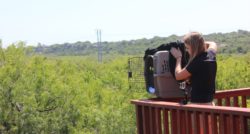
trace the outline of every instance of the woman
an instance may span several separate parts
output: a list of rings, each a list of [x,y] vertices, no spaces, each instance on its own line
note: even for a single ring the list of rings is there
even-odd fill
[[[216,59],[215,55],[217,50],[217,45],[213,42],[205,42],[204,39],[200,33],[196,32],[192,32],[187,34],[184,36],[184,41],[186,49],[188,52],[190,56],[189,62],[186,67],[182,68],[181,67],[181,59],[182,55],[179,49],[173,48],[170,51],[172,55],[176,58],[176,62],[175,75],[177,80],[185,80],[190,79],[192,83],[191,84],[192,88],[191,93],[191,103],[196,104],[213,105],[213,99],[215,91],[215,84],[216,72],[217,68]]]

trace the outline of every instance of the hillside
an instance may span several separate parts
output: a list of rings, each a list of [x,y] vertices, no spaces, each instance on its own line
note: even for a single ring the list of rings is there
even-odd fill
[[[122,54],[127,55],[142,54],[148,47],[153,48],[158,46],[161,44],[170,42],[178,40],[181,40],[182,36],[172,35],[171,36],[165,37],[161,37],[155,36],[154,38],[148,39],[145,38],[141,39],[125,41],[111,42],[102,42],[102,46],[103,46],[102,50],[104,55],[115,54]],[[215,41],[218,45],[220,49],[219,48],[219,53],[246,53],[250,51],[250,31],[238,30],[237,32],[223,33],[213,33],[208,35],[204,35],[205,40],[210,40]],[[48,46],[40,44],[36,47],[33,47],[33,50],[37,53],[48,55],[86,55],[93,54],[97,53],[97,45],[96,43],[92,43],[88,41],[82,42],[79,41],[74,43],[55,44]]]

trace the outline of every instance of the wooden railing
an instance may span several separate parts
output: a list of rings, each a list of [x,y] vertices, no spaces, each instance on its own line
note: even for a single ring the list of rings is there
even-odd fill
[[[250,88],[242,88],[240,89],[234,89],[221,91],[217,91],[215,95],[215,101],[218,106],[225,106],[242,107],[247,107],[247,97],[250,97]]]
[[[136,109],[137,133],[140,134],[246,134],[250,133],[249,126],[250,128],[250,110],[247,106],[247,102],[250,95],[250,88],[243,88],[241,89],[230,90],[217,92],[215,96],[215,101],[218,106],[209,106],[190,104],[186,105],[182,105],[178,103],[176,99],[172,102],[163,100],[155,99],[137,100],[133,100],[132,103],[135,104]]]

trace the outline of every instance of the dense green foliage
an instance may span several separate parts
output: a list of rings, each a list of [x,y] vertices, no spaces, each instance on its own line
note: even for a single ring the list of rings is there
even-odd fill
[[[166,37],[157,37],[157,36],[151,39],[142,39],[126,41],[110,42],[102,42],[102,47],[103,53],[104,55],[117,54],[121,54],[125,55],[130,54],[143,54],[146,49],[152,47],[150,48],[155,48],[162,44],[179,40],[183,39],[182,38],[182,36],[170,35],[172,36]],[[250,52],[250,32],[242,30],[238,30],[237,32],[225,33],[215,33],[207,35],[203,35],[206,40],[210,40],[214,41],[218,44],[221,49],[218,51],[221,53],[245,53]],[[86,41],[86,42],[67,43],[61,44],[56,44],[49,46],[47,46],[40,44],[36,47],[32,48],[34,49],[36,53],[40,53],[48,55],[48,54],[53,55],[88,55],[93,53],[97,53],[97,44]]]
[[[243,55],[218,55],[217,59],[218,61],[218,66],[216,82],[216,88],[219,90],[231,89],[243,87],[250,87],[250,53]]]
[[[130,104],[130,100],[149,97],[144,88],[137,90],[128,88],[127,67],[128,56],[115,55],[117,57],[105,56],[103,63],[98,63],[96,57],[86,56],[65,56],[57,57],[38,55],[33,54],[21,43],[9,46],[7,49],[0,48],[0,133],[8,134],[19,133],[35,134],[39,133],[44,134],[72,133],[81,134],[95,133],[108,134],[127,134],[136,133],[135,116],[134,106]],[[250,87],[250,53],[239,55],[232,55],[226,54],[222,55],[218,55],[217,89],[227,89],[245,87]]]
[[[135,133],[134,109],[130,103],[130,99],[135,98],[141,98],[146,95],[128,90],[128,86],[126,69],[127,57],[122,57],[109,61],[105,61],[108,63],[99,64],[90,57],[55,57],[33,56],[25,56],[24,48],[20,43],[17,48],[14,44],[5,50],[1,49],[0,68],[0,133],[52,133],[108,133]]]

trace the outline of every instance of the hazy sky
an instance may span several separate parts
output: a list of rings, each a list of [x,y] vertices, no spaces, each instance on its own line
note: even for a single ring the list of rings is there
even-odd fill
[[[28,45],[35,45],[39,42],[43,44],[50,45],[56,43],[62,43],[69,42],[73,43],[77,41],[87,41],[96,42],[97,39],[95,29],[102,29],[102,41],[112,41],[127,40],[143,38],[151,38],[155,36],[167,37],[172,34],[182,35],[190,31],[198,31],[207,34],[217,32],[222,32],[222,33],[234,31],[241,29],[250,31],[250,0],[165,0],[0,0],[0,38],[4,46],[20,40],[26,41]]]

